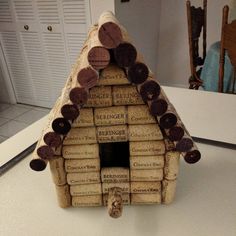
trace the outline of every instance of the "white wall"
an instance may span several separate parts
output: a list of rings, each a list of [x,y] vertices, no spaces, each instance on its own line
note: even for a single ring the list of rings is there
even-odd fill
[[[162,0],[161,6],[160,29],[158,45],[157,77],[161,84],[182,87],[188,87],[188,79],[190,75],[190,70],[188,48],[187,20],[186,11],[185,0]],[[222,14],[222,10],[223,6],[230,3],[230,0],[208,0],[207,19],[207,44],[208,48],[213,42],[220,40],[221,24]],[[197,6],[202,4],[202,0],[192,0],[191,4]]]
[[[158,46],[157,41],[158,43],[159,32],[160,12],[161,0],[147,0],[149,1],[141,0],[131,0],[128,2],[121,3],[121,0],[115,0],[115,10],[116,16],[122,25],[128,30],[129,34],[134,41],[135,46],[137,47],[138,51],[142,53],[146,62],[153,72],[156,73],[157,58]]]
[[[97,22],[99,17],[102,12],[108,10],[114,12],[115,5],[114,1],[116,0],[89,0],[90,2],[91,19],[92,24],[98,23]]]

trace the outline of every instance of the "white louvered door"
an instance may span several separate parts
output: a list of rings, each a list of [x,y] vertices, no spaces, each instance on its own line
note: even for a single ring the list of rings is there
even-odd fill
[[[54,103],[64,85],[65,81],[85,39],[90,22],[89,1],[85,0],[0,0],[0,40],[9,72],[14,88],[16,94],[17,102],[41,106],[51,107]]]

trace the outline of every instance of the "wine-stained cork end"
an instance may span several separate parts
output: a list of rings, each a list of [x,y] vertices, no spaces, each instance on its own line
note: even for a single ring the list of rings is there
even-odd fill
[[[49,132],[45,134],[43,140],[44,138],[44,141],[48,146],[53,147],[58,147],[62,144],[62,140],[60,135],[54,132]]]
[[[197,162],[201,159],[201,153],[197,150],[192,150],[194,151],[187,152],[184,157],[184,159],[187,163],[192,164],[193,164]]]
[[[37,153],[39,157],[41,157],[43,159],[50,159],[54,157],[54,152],[51,147],[47,146],[48,145],[44,145],[42,146],[37,149]]]
[[[83,88],[79,87],[76,87],[71,90],[69,95],[71,102],[75,104],[82,105],[86,104],[88,99],[88,95],[89,95],[87,90],[86,89],[82,87]]]
[[[96,70],[105,69],[103,68],[107,67],[110,61],[110,55],[109,51],[105,48],[100,46],[96,46],[96,47],[91,48],[88,54],[88,61],[91,66]]]
[[[141,95],[144,102],[150,101],[158,98],[158,97],[160,93],[160,85],[156,82],[152,80],[148,80],[150,81],[147,81],[143,84],[142,85],[140,89],[140,95]]]
[[[112,22],[106,22],[108,23],[104,23],[100,28],[98,32],[98,37],[100,41],[103,46],[109,49],[114,48],[116,48],[122,41],[122,34],[119,26],[116,24]]]
[[[86,67],[88,68],[85,68],[81,70],[80,71],[77,76],[77,80],[81,86],[86,88],[88,89],[93,87],[97,84],[98,80],[99,79],[98,74],[95,70],[90,67]]]
[[[79,115],[79,110],[75,104],[71,105],[70,104],[66,104],[61,108],[61,112],[64,118],[69,120],[73,120],[77,118]]]
[[[167,102],[163,99],[157,99],[159,100],[155,100],[151,102],[150,107],[150,113],[154,116],[160,116],[164,114],[167,110],[168,106]]]
[[[165,129],[169,129],[173,127],[177,122],[177,118],[175,114],[171,113],[167,113],[163,115],[160,119],[160,126]]]
[[[118,187],[114,187],[109,189],[108,198],[108,214],[113,218],[118,218],[122,215],[123,207],[122,193],[122,189]]]
[[[47,164],[48,163],[41,159],[33,159],[29,162],[31,163],[29,164],[31,169],[35,171],[42,171],[46,168]]]
[[[147,67],[144,63],[138,63],[140,62],[133,64],[128,70],[128,78],[130,82],[136,84],[140,84],[144,82],[148,77],[149,71]],[[160,88],[159,89],[160,91]]]
[[[71,128],[71,126],[69,122],[64,118],[56,118],[52,123],[52,127],[55,132],[59,134],[62,134],[63,135],[68,133]]]
[[[183,128],[182,128],[178,126],[174,126],[176,127],[172,127],[169,131],[169,135],[168,136],[171,141],[177,141],[181,140],[184,135],[184,131]]]
[[[182,138],[176,145],[176,150],[181,152],[185,152],[190,151],[193,146],[193,141],[189,138]]]
[[[114,56],[116,61],[118,65],[118,66],[123,67],[129,67],[135,63],[137,55],[137,52],[135,48],[132,44],[128,43],[121,43],[119,46],[114,49]]]

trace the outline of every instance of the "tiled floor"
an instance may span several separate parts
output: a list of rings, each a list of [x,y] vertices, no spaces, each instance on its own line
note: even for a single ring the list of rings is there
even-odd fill
[[[26,105],[19,104],[13,105],[4,103],[0,103],[0,143],[4,141],[15,134],[28,126],[44,116],[49,113],[49,109],[45,108],[37,107]]]

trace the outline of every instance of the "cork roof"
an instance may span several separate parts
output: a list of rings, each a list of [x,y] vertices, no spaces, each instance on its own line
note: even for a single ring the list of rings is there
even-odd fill
[[[194,142],[181,120],[174,107],[170,102],[160,85],[150,70],[145,63],[141,55],[137,53],[136,49],[129,37],[127,32],[120,24],[111,12],[105,12],[100,18],[98,24],[91,27],[86,41],[60,95],[49,115],[48,123],[46,124],[36,147],[34,158],[30,164],[32,169],[38,171],[45,169],[48,160],[53,159],[60,151],[63,142],[66,143],[72,127],[78,127],[81,122],[90,122],[91,117],[89,116],[90,108],[95,108],[97,116],[103,116],[105,113],[98,114],[101,110],[106,112],[107,123],[101,117],[95,120],[99,127],[99,122],[105,122],[108,126],[113,124],[115,115],[111,109],[123,109],[127,106],[138,105],[133,112],[140,121],[140,129],[143,123],[141,113],[137,110],[143,108],[149,113],[152,120],[152,124],[156,123],[160,128],[163,135],[174,144],[173,150],[179,151],[183,156],[187,163],[194,163],[200,160],[201,155]],[[122,124],[129,123],[127,110],[121,111],[125,118]],[[141,132],[145,132],[144,128]]]

